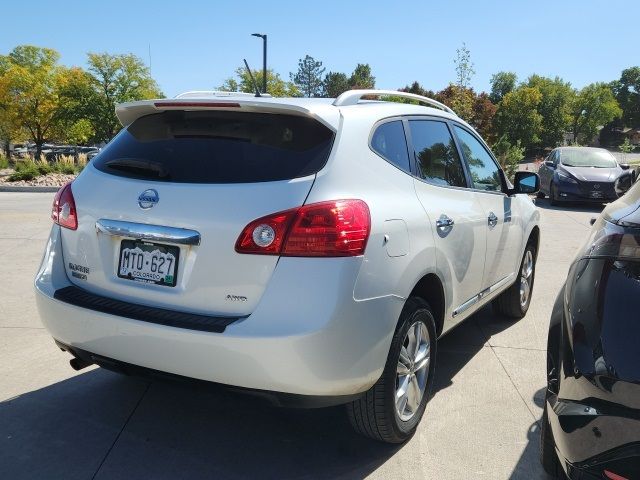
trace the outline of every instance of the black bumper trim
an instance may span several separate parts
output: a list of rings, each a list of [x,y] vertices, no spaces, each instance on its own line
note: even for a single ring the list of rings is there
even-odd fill
[[[69,286],[54,291],[54,299],[76,306],[116,316],[173,327],[207,332],[222,333],[226,327],[242,317],[219,317],[196,314],[140,305],[109,298],[88,292],[76,286]]]
[[[223,384],[204,380],[197,379],[140,366],[128,363],[99,355],[71,346],[59,341],[54,338],[56,345],[61,349],[89,364],[95,364],[108,370],[127,375],[148,379],[181,383],[198,388],[219,392],[226,392],[257,397],[275,406],[279,407],[309,409],[331,407],[348,403],[360,398],[365,392],[348,395],[330,395],[326,396],[297,394],[256,389]]]

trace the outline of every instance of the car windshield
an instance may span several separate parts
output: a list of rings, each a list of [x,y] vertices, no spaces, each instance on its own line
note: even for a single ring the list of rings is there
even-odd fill
[[[618,164],[612,154],[605,150],[587,149],[568,149],[561,151],[560,158],[561,163],[566,166],[575,167],[615,168]]]

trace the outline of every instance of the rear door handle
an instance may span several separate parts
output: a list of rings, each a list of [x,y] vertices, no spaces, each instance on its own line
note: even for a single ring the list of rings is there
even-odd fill
[[[455,223],[453,219],[449,218],[446,214],[442,214],[436,222],[436,225],[438,229],[443,230],[453,227]]]
[[[488,218],[488,223],[489,227],[494,227],[497,225],[498,221],[498,217],[492,212],[490,212]]]

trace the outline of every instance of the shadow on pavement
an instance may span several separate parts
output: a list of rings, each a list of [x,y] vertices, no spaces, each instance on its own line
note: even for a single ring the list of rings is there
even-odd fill
[[[513,325],[513,320],[501,317],[493,313],[491,306],[487,305],[462,323],[438,341],[438,353],[434,391],[434,396],[439,391],[451,385],[451,380],[485,345],[490,338]]]
[[[527,439],[527,444],[523,452],[510,477],[510,480],[530,479],[533,480],[551,480],[552,478],[543,471],[539,463],[540,419],[532,424],[528,430],[526,435]],[[533,399],[536,405],[541,408],[544,406],[544,398],[547,387],[543,387],[535,393]]]
[[[153,382],[122,376],[98,368],[72,378],[0,403],[0,478],[91,479],[97,471],[97,478],[314,478],[366,477],[401,448],[370,441],[357,435],[352,431],[343,408],[312,410],[288,410],[272,407],[257,399],[228,393],[224,394],[182,384]]]
[[[363,478],[375,471],[403,447],[366,440],[352,431],[343,407],[313,410],[293,410],[273,407],[256,398],[201,388],[187,384],[157,382],[123,376],[100,369],[94,369],[52,385],[0,402],[0,478],[62,478],[66,479],[137,478],[169,479],[184,478]],[[439,352],[435,394],[451,384],[451,380],[483,346],[487,338],[479,326],[492,319],[498,329],[508,328],[512,323],[496,321],[488,307],[442,339]]]

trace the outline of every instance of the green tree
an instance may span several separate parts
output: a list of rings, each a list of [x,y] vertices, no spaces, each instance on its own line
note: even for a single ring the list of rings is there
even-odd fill
[[[115,114],[115,107],[118,103],[147,99],[160,98],[164,96],[151,76],[149,70],[140,58],[132,54],[126,54],[114,55],[106,53],[88,53],[88,69],[95,94],[93,107],[89,118],[92,124],[97,140],[107,142],[120,130],[121,126]]]
[[[598,127],[603,126],[622,115],[622,111],[617,101],[608,85],[603,83],[593,83],[583,88],[577,95],[573,103],[572,110],[572,131],[575,142],[585,144],[591,142],[598,132]]]
[[[491,91],[489,95],[490,100],[495,104],[498,104],[506,94],[514,90],[516,86],[517,76],[514,72],[508,72],[503,71],[493,74],[490,80],[491,87]]]
[[[346,74],[339,72],[330,72],[324,77],[323,88],[323,96],[329,98],[335,98],[349,89],[349,80]]]
[[[433,91],[423,88],[418,81],[414,81],[411,85],[408,85],[398,90],[404,92],[411,93],[435,99],[436,95]]]
[[[498,106],[494,122],[497,136],[502,137],[511,145],[517,145],[520,141],[520,146],[526,149],[532,148],[540,141],[539,136],[542,129],[542,117],[537,110],[543,96],[537,88],[522,86],[506,94]]]
[[[300,59],[298,63],[298,71],[294,74],[290,74],[291,81],[295,84],[305,97],[318,97],[322,95],[323,87],[323,75],[325,70],[322,66],[322,61],[316,61],[313,57],[306,55],[304,59]]]
[[[623,70],[620,79],[611,83],[611,87],[622,111],[622,120],[624,125],[632,128],[636,128],[640,127],[640,67],[636,66]]]
[[[370,64],[357,64],[356,68],[349,79],[348,84],[350,89],[371,89],[375,88],[375,78],[372,74]]]
[[[493,122],[498,107],[491,101],[488,94],[484,92],[474,97],[473,108],[473,114],[470,122],[487,143],[493,142],[495,138]]]
[[[512,181],[522,159],[524,158],[525,148],[520,145],[520,141],[517,141],[515,145],[511,144],[505,134],[492,145],[492,150],[506,174],[508,178]]]
[[[622,144],[618,145],[621,152],[625,155],[625,159],[627,154],[632,152],[635,148],[633,144],[629,141],[629,138],[625,138]]]
[[[285,81],[276,73],[271,69],[267,69],[267,93],[274,97],[297,97],[301,96],[301,92],[294,83]],[[248,72],[244,66],[237,68],[235,72],[236,77],[227,78],[219,88],[220,90],[250,93],[255,93],[255,87]],[[262,85],[263,72],[252,72],[256,82],[260,89]]]
[[[440,101],[455,111],[458,116],[467,122],[471,122],[473,115],[473,108],[475,100],[475,92],[470,88],[461,87],[456,84],[449,84],[446,88],[436,94],[436,100]]]
[[[59,55],[55,50],[27,45],[17,46],[8,56],[2,58],[2,74],[0,78],[0,102],[3,112],[4,136],[11,135],[11,131],[21,130],[36,144],[36,157],[40,156],[43,142],[59,137],[61,123],[59,89],[59,77],[65,73],[66,69],[57,65]]]
[[[95,138],[95,128],[91,118],[96,111],[96,106],[100,100],[92,84],[92,78],[85,70],[75,67],[63,72],[57,79],[57,86],[60,103],[59,117],[60,125],[64,132],[63,141],[74,144],[86,144]]]
[[[571,122],[571,109],[576,95],[570,84],[557,77],[553,79],[540,76],[534,74],[528,79],[526,84],[528,87],[537,88],[541,95],[541,99],[538,108],[538,112],[542,117],[542,121],[541,130],[539,135],[541,147],[554,147],[561,143],[564,137],[565,132],[569,130]]]
[[[454,60],[457,81],[456,82],[457,86],[463,89],[470,87],[471,79],[475,73],[473,61],[472,63],[470,53],[464,42],[462,47],[456,50],[456,57]]]

